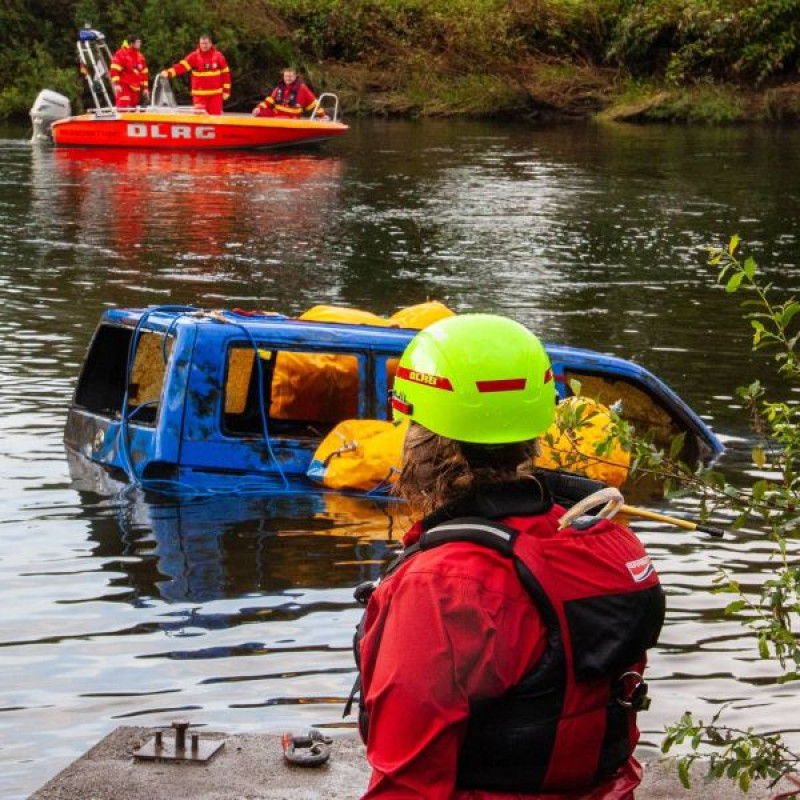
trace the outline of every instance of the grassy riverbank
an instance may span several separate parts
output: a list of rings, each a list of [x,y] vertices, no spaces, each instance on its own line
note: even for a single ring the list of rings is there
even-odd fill
[[[0,11],[0,116],[25,115],[38,89],[47,86],[77,98],[81,90],[74,64],[74,35],[84,20],[105,32],[113,46],[130,32],[139,32],[152,70],[171,64],[192,48],[199,32],[210,30],[234,69],[233,107],[248,109],[259,100],[284,63],[296,63],[316,88],[337,91],[348,114],[570,116],[601,115],[617,119],[726,123],[753,120],[800,121],[800,0],[174,0],[166,5],[157,0],[64,0],[56,5],[45,0],[8,0]]]

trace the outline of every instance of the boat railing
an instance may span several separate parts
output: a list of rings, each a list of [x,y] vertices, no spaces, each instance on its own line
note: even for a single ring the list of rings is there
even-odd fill
[[[94,113],[100,115],[108,115],[116,113],[110,79],[110,64],[112,56],[104,36],[101,32],[93,29],[87,24],[79,33],[78,40],[76,44],[81,73],[85,78],[90,92],[94,101]]]
[[[326,114],[330,121],[335,122],[338,120],[339,108],[339,100],[337,94],[326,92],[320,95],[311,113],[311,118],[315,119],[320,109]],[[322,101],[333,104],[332,113],[328,109]]]

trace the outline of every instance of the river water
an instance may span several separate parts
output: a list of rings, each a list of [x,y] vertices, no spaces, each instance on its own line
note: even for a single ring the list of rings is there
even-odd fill
[[[737,302],[717,287],[702,248],[740,234],[780,290],[800,290],[800,155],[795,131],[656,127],[541,127],[497,122],[371,121],[357,124],[345,138],[314,154],[270,154],[76,151],[31,148],[22,129],[0,129],[0,756],[0,797],[23,797],[118,724],[163,725],[178,717],[230,732],[299,730],[313,724],[343,731],[342,708],[353,678],[349,641],[359,614],[351,587],[377,574],[407,522],[399,510],[368,500],[236,496],[183,500],[123,492],[107,495],[70,476],[61,441],[66,410],[92,330],[104,307],[171,303],[300,311],[320,302],[351,305],[383,313],[432,297],[456,309],[506,312],[547,339],[633,358],[660,375],[709,422],[728,447],[722,466],[746,478],[751,441],[734,388],[753,377],[769,378],[768,360],[752,357]],[[791,686],[779,686],[741,627],[721,615],[726,599],[708,592],[718,566],[733,568],[744,585],[756,585],[769,567],[769,547],[754,533],[738,533],[721,543],[654,524],[636,523],[669,591],[667,624],[651,664],[653,709],[641,717],[645,747],[657,746],[663,727],[689,708],[707,718],[726,700],[730,723],[786,730],[797,745],[797,699]]]

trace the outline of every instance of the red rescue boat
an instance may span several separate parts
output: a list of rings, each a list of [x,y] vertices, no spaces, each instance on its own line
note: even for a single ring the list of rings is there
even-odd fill
[[[34,129],[33,141],[50,141],[59,146],[79,147],[150,148],[192,150],[249,149],[279,148],[320,143],[348,131],[348,126],[338,121],[339,107],[337,95],[325,93],[320,96],[309,118],[265,118],[239,113],[212,115],[198,112],[190,106],[178,106],[167,79],[157,76],[152,87],[152,102],[146,107],[119,109],[115,107],[109,73],[111,54],[102,33],[87,26],[79,35],[77,49],[82,71],[95,104],[93,109],[83,115],[72,115],[69,98],[49,90],[41,91],[30,111]]]
[[[53,142],[58,146],[77,146],[192,149],[252,149],[281,147],[318,143],[342,134],[348,130],[348,126],[335,120],[260,118],[245,114],[206,115],[179,108],[149,108],[139,111],[135,110],[106,113],[89,113],[53,121],[50,129]]]

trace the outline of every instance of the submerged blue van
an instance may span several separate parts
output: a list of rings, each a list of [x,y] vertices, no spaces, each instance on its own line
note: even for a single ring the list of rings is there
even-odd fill
[[[95,332],[79,377],[65,428],[65,445],[72,455],[105,468],[115,477],[154,488],[161,486],[194,491],[252,490],[269,492],[307,485],[306,473],[323,436],[343,419],[391,419],[389,396],[398,359],[417,330],[357,324],[302,321],[275,314],[229,311],[209,311],[191,307],[164,306],[146,309],[112,309],[105,311]],[[677,395],[651,372],[629,361],[588,350],[547,344],[561,400],[571,394],[570,381],[580,381],[582,393],[604,404],[621,403],[622,415],[642,431],[649,431],[657,443],[668,445],[677,434],[685,434],[683,460],[708,463],[719,455],[723,447],[715,435]]]

